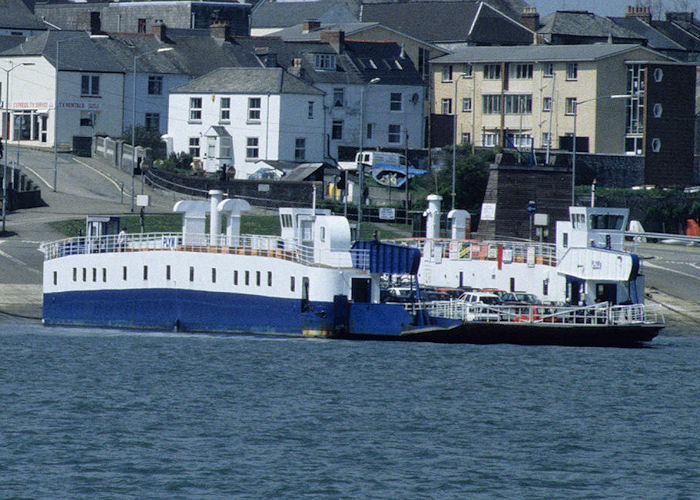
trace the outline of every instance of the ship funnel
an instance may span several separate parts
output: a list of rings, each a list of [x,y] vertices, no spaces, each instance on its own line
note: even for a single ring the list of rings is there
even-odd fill
[[[209,190],[210,202],[210,245],[217,245],[219,242],[219,236],[221,232],[221,222],[218,210],[218,204],[222,201],[223,193],[221,190]]]
[[[240,199],[225,199],[219,203],[217,208],[219,212],[227,215],[226,235],[227,237],[227,245],[239,245],[240,227],[241,212],[248,211],[252,208],[247,201]]]
[[[460,209],[455,209],[448,212],[447,219],[452,220],[451,231],[451,239],[470,239],[471,227],[471,218],[468,211]]]
[[[423,214],[426,218],[426,238],[431,239],[438,238],[440,233],[440,209],[442,198],[440,195],[431,194],[427,196],[428,208]]]

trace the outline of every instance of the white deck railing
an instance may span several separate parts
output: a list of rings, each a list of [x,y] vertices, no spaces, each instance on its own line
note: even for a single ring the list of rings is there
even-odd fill
[[[557,266],[556,248],[553,244],[533,242],[457,240],[439,238],[433,239],[417,238],[391,240],[397,243],[420,249],[421,253],[424,254],[426,247],[432,244],[432,256],[447,260],[497,260],[500,245],[501,259],[506,263],[521,263],[541,264],[553,266]]]
[[[463,321],[475,321],[509,323],[515,322],[570,325],[621,325],[644,324],[665,324],[662,309],[657,305],[634,304],[630,305],[611,305],[607,303],[602,303],[584,307],[537,305],[526,306],[512,305],[493,305],[469,303],[454,300],[450,301],[419,302],[411,304],[405,304],[406,309],[412,313],[423,309],[432,316],[456,319]]]
[[[73,255],[149,251],[176,251],[214,253],[270,257],[309,265],[361,269],[365,270],[369,268],[369,250],[350,249],[338,252],[302,245],[273,236],[253,235],[242,235],[230,238],[223,234],[215,237],[213,243],[209,234],[155,233],[134,233],[120,239],[119,235],[110,235],[98,237],[75,237],[42,244],[40,248],[47,260]]]

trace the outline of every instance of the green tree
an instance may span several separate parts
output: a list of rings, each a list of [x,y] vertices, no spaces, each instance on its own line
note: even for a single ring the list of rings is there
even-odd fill
[[[459,145],[455,153],[455,208],[468,210],[472,216],[479,213],[487,185],[489,172],[488,168],[493,159],[493,151],[480,151],[472,155],[470,145]],[[443,199],[442,206],[446,209],[451,207],[452,175],[452,147],[446,147],[441,153],[443,162],[446,166],[439,169],[434,169],[430,174],[419,177],[412,181],[413,189],[414,209],[423,209],[426,205],[425,199],[428,194],[433,193],[441,195]]]
[[[166,147],[165,143],[162,139],[159,130],[140,126],[135,128],[135,145],[147,148],[151,148],[154,159],[164,159],[166,156]],[[130,128],[124,132],[121,138],[124,141],[131,144],[132,140],[132,130]]]

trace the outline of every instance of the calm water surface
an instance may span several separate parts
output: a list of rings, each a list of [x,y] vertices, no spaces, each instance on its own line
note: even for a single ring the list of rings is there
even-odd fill
[[[700,338],[661,336],[644,349],[624,349],[420,344],[139,333],[107,330],[47,328],[33,322],[1,322],[0,327],[0,497],[45,498],[468,498],[700,498]]]

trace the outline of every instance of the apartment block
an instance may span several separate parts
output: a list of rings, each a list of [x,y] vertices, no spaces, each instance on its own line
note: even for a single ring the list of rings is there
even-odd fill
[[[431,61],[434,114],[456,116],[456,142],[473,144],[480,147],[498,147],[572,150],[575,136],[577,153],[641,156],[645,158],[645,184],[686,185],[692,180],[693,122],[695,94],[694,66],[676,62],[668,57],[638,45],[618,44],[592,45],[489,47],[468,47]]]

